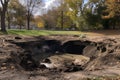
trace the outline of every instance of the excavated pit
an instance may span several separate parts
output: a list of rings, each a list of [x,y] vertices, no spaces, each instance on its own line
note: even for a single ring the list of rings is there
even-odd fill
[[[24,52],[18,53],[20,54],[13,52],[15,53],[11,53],[11,57],[15,60],[16,60],[17,64],[21,65],[20,66],[26,70],[35,70],[39,68],[43,68],[50,69],[44,65],[40,65],[43,61],[49,57],[56,55],[61,55],[69,53],[70,54],[77,55],[81,55],[90,58],[90,60],[88,62],[81,65],[73,65],[75,64],[71,61],[67,62],[70,63],[70,64],[60,68],[62,69],[56,69],[59,71],[65,71],[72,72],[82,70],[89,70],[94,69],[101,65],[102,64],[106,65],[107,64],[107,60],[106,58],[110,56],[111,57],[113,56],[112,52],[115,52],[112,50],[115,50],[116,46],[115,46],[110,42],[109,42],[110,40],[102,42],[94,42],[86,40],[74,40],[68,41],[64,43],[61,42],[63,41],[53,40],[41,40],[43,41],[38,41],[22,42],[13,42],[11,43],[15,44],[23,49]],[[119,57],[114,59],[116,59],[117,60],[112,60],[114,61],[112,62],[119,61]],[[95,67],[93,68],[90,67],[93,65],[95,65]],[[98,61],[98,64],[95,63]],[[64,62],[63,66],[65,64]],[[80,63],[79,61],[78,63]],[[107,43],[108,42],[110,43]],[[109,54],[110,53],[112,54]],[[104,62],[101,62],[102,61]]]
[[[74,38],[70,39],[71,37],[66,39],[66,36],[62,39],[63,36],[59,36],[52,38],[45,37],[45,39],[43,36],[38,38],[39,39],[33,38],[29,38],[17,37],[11,36],[13,37],[4,37],[0,39],[0,65],[0,79],[3,80],[8,80],[8,77],[10,78],[9,80],[21,80],[21,75],[22,77],[23,75],[22,80],[38,80],[44,77],[45,78],[49,78],[44,80],[70,80],[65,78],[66,74],[68,77],[73,75],[74,77],[70,78],[73,80],[79,80],[76,78],[81,77],[80,75],[87,77],[95,75],[119,75],[120,61],[120,43],[119,45],[120,38],[116,39],[108,38],[106,38],[100,41],[94,41],[87,39],[76,39]],[[47,65],[49,64],[53,64],[53,66],[49,67]],[[106,71],[108,72],[103,72]]]

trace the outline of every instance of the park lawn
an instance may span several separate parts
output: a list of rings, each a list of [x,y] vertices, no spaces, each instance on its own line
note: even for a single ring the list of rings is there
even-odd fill
[[[63,31],[49,30],[23,30],[14,29],[10,30],[6,30],[8,31],[8,34],[16,35],[29,36],[39,36],[43,35],[41,36],[55,35],[76,35],[81,36],[79,35],[84,34],[92,36],[102,36],[100,35],[104,36],[102,35],[108,35],[106,36],[111,35],[120,35],[120,30],[105,30],[91,31],[87,32],[89,31],[83,31],[85,32],[81,31]],[[0,34],[5,34],[1,32],[0,32]]]
[[[21,35],[36,36],[45,35],[43,36],[52,35],[66,35],[64,34],[68,35],[66,34],[71,35],[77,35],[81,33],[77,31],[58,31],[44,30],[8,30],[8,34],[12,34]]]
[[[79,35],[84,33],[80,31],[60,31],[46,30],[8,30],[8,34],[22,35],[24,35],[28,36],[26,35],[31,36],[37,36],[44,35],[42,36],[55,35]]]

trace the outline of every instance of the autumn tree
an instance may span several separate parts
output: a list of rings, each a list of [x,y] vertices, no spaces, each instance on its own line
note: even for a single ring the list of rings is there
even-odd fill
[[[5,21],[6,16],[5,16],[7,11],[8,5],[8,4],[10,0],[0,0],[0,2],[2,6],[0,9],[1,17],[1,30],[2,32],[6,32],[6,28]]]
[[[71,20],[72,20],[76,27],[80,29],[83,25],[80,25],[84,22],[84,18],[83,15],[84,17],[84,12],[86,7],[84,2],[86,1],[82,0],[64,0],[67,5],[67,6],[69,9],[67,12],[67,16],[69,16]],[[82,16],[82,17],[81,18],[81,16]]]
[[[119,25],[118,26],[120,25],[119,21],[120,23],[120,1],[118,0],[87,0],[89,1],[85,0],[60,0],[63,1],[61,5],[56,8],[56,10],[52,10],[47,12],[49,13],[42,16],[46,17],[46,22],[49,26],[54,24],[56,24],[56,23],[51,22],[57,19],[57,25],[58,26],[59,26],[64,29],[66,27],[64,26],[69,26],[74,25],[74,27],[76,27],[81,30],[90,29],[107,29],[111,28],[111,25],[113,29],[118,27],[115,26]],[[54,17],[51,16],[54,15]],[[54,26],[50,26],[52,27]],[[54,14],[55,13],[57,14]]]
[[[101,19],[102,21],[101,17],[102,11],[102,7],[101,9],[102,5],[102,0],[90,0],[86,3],[86,7],[84,11],[84,15],[85,21],[89,27],[89,29],[97,29],[102,28]]]
[[[61,2],[61,4],[57,9],[58,13],[57,22],[57,27],[61,28],[63,30],[69,28],[71,28],[73,23],[69,15],[66,14],[68,13],[69,9],[66,4],[65,2]]]
[[[8,24],[8,29],[10,29],[12,24],[12,26],[14,26],[18,25],[21,30],[21,26],[25,25],[25,19],[26,15],[25,17],[26,11],[25,13],[26,10],[25,9],[19,1],[20,0],[10,0],[8,7],[7,14],[6,18],[8,19],[6,19]]]
[[[20,26],[19,27],[19,29],[22,29],[22,26],[25,26],[26,19],[25,21],[26,17],[25,19],[26,15],[27,11],[26,13],[26,8],[17,0],[13,0],[13,2],[11,4],[11,9],[14,9],[11,11],[16,11],[14,12],[13,13],[15,21],[14,19],[13,24]]]
[[[35,25],[39,28],[44,28],[44,24],[45,25],[43,20],[41,16],[35,16],[34,21]]]
[[[111,28],[114,29],[119,27],[116,27],[120,25],[119,23],[120,21],[120,1],[118,0],[87,0],[89,1],[81,0],[64,0],[64,1],[67,5],[67,6],[69,9],[67,13],[68,17],[69,15],[72,20],[73,20],[74,24],[81,29],[82,27],[82,29],[86,28],[91,29],[98,29],[102,28],[107,29]],[[87,26],[89,27],[86,27]]]
[[[23,4],[25,7],[27,11],[26,17],[27,19],[27,29],[30,30],[30,21],[33,13],[39,8],[42,1],[43,0],[24,0],[24,4]]]
[[[119,19],[120,15],[120,4],[119,0],[106,0],[105,3],[105,5],[106,9],[104,10],[102,18],[103,18],[103,19],[108,21],[107,25],[110,27],[110,24],[113,28],[114,30],[116,26],[116,24],[120,22],[120,17]]]
[[[58,10],[54,8],[55,9],[50,10],[45,14],[44,14],[41,16],[44,21],[45,25],[45,28],[48,29],[54,29],[58,27],[56,27],[57,23],[57,20],[59,15],[57,14],[59,14]]]
[[[7,25],[8,29],[11,29],[11,20],[12,16],[11,11],[7,10],[7,15],[6,19],[7,21]]]

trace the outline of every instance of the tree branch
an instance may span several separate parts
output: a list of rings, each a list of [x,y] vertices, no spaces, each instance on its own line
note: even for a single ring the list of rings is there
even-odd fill
[[[4,6],[3,0],[0,0],[0,1],[3,7],[3,4]]]

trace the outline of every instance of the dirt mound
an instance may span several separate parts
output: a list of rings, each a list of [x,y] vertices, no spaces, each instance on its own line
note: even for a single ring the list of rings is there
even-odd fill
[[[108,67],[113,66],[119,65],[120,61],[119,56],[120,56],[119,49],[120,51],[119,45],[119,41],[118,43],[113,40],[110,39],[106,40],[108,39],[104,40],[103,42],[93,43],[97,45],[92,46],[94,45],[91,46],[87,46],[85,49],[84,47],[84,50],[83,54],[86,56],[90,57],[91,59],[89,63],[87,65],[86,63],[85,70],[89,70],[102,69],[102,66],[110,66]]]

